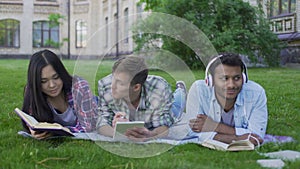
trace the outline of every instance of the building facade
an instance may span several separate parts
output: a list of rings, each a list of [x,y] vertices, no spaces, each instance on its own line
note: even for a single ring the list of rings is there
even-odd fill
[[[243,0],[248,2],[252,5],[257,6],[260,4],[263,8],[267,18],[270,20],[270,28],[278,37],[281,41],[286,42],[287,46],[284,50],[281,51],[281,64],[292,63],[300,63],[300,0]]]
[[[138,3],[139,0],[25,0],[8,0],[0,0],[0,58],[27,58],[36,51],[45,48],[51,49],[65,58],[75,58],[78,56],[86,58],[93,58],[114,56],[128,54],[132,53],[134,49],[134,44],[131,36],[130,29],[131,24],[140,18],[139,13],[143,12],[143,6]],[[291,62],[300,62],[300,1],[294,0],[243,0],[254,6],[261,5],[267,17],[271,22],[270,29],[277,35],[280,40],[287,42],[288,46],[282,53],[282,63]]]
[[[78,56],[89,58],[96,58],[106,56],[114,56],[132,53],[134,48],[132,38],[130,37],[129,27],[131,23],[138,19],[137,13],[143,12],[143,7],[137,3],[139,0],[25,0],[0,0],[0,58],[27,58],[36,51],[45,48],[51,49],[65,58],[75,58]]]
[[[268,3],[268,7],[267,11],[268,17],[271,22],[271,30],[277,35],[279,39],[287,43],[287,47],[281,53],[281,64],[292,63],[300,63],[300,0],[269,0]]]

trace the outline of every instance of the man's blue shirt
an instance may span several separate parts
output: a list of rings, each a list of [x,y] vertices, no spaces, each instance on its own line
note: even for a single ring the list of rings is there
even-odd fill
[[[238,95],[233,109],[234,123],[234,127],[237,135],[242,135],[248,133],[253,133],[258,135],[263,139],[266,132],[267,122],[268,119],[267,102],[265,91],[260,85],[252,81],[247,81],[249,82],[243,84],[242,89]],[[223,111],[216,98],[214,90],[214,87],[207,86],[204,80],[199,80],[193,83],[189,91],[186,109],[187,115],[189,119],[196,118],[197,114],[204,114],[213,119],[214,121],[219,122],[221,121],[221,114]],[[203,138],[201,139],[206,139],[208,136],[211,140],[216,133],[214,132],[207,132],[205,133],[201,133]],[[191,131],[191,135],[198,134]]]

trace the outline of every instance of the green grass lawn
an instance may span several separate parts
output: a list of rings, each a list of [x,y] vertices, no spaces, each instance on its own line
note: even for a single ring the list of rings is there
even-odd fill
[[[255,151],[243,152],[224,152],[211,150],[195,144],[190,144],[171,147],[168,145],[134,145],[123,143],[96,143],[91,141],[83,140],[76,140],[68,138],[63,138],[41,141],[21,137],[16,133],[22,129],[19,117],[13,112],[14,108],[22,106],[23,90],[26,80],[28,60],[0,60],[0,128],[0,168],[20,168],[24,169],[29,168],[114,168],[141,169],[160,168],[178,168],[182,169],[195,168],[213,169],[220,168],[261,168],[255,161],[264,158]],[[259,83],[265,88],[268,99],[269,120],[267,133],[277,135],[283,135],[292,136],[298,142],[282,144],[267,144],[256,150],[262,153],[283,150],[293,150],[300,151],[300,85],[300,71],[295,69],[281,68],[256,68],[254,69],[249,69],[249,78]],[[64,63],[70,72],[80,72],[78,74],[86,78],[92,85],[93,91],[95,91],[96,80],[110,73],[112,62],[104,61],[99,65],[94,61],[89,61],[77,63],[67,60]],[[162,153],[151,157],[143,158],[129,158],[116,155],[106,150],[102,146],[106,147],[113,146],[121,149],[127,147],[137,150],[143,156],[139,149],[143,149],[150,151],[157,149],[167,149]],[[189,80],[194,78],[198,79],[204,77],[204,71],[193,71],[193,77],[186,77],[186,74],[182,72],[177,72],[178,78],[187,79]],[[151,73],[160,75],[164,77],[171,83],[174,89],[175,80],[167,73],[156,71]],[[300,160],[293,162],[285,162],[285,168],[300,168]],[[192,81],[187,81],[189,87]]]

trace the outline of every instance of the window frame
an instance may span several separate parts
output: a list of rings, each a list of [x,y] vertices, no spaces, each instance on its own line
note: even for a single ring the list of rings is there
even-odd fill
[[[77,20],[75,23],[75,47],[78,48],[83,48],[87,46],[87,22],[83,20]]]
[[[51,22],[42,20],[38,20],[40,21],[35,21],[33,22],[32,33],[33,33],[32,38],[32,46],[35,47],[42,47],[55,48],[59,48],[60,44],[59,45],[60,40],[59,33],[60,33],[59,29],[59,25],[52,25]],[[38,28],[39,24],[40,22],[41,26],[39,27]],[[38,42],[35,42],[36,39],[37,39]],[[36,38],[40,38],[41,39],[38,39]],[[55,37],[55,34],[57,36]],[[36,37],[39,36],[41,37]],[[37,36],[36,34],[37,32]],[[54,44],[51,44],[52,43]]]
[[[124,34],[125,38],[124,41],[125,44],[129,43],[129,36],[128,38],[129,34],[129,9],[128,7],[124,9],[124,32],[125,36]]]
[[[9,48],[20,48],[20,21],[13,19],[2,19],[4,20],[0,20],[0,25],[3,23],[4,28],[1,28],[1,25],[0,27],[0,32],[3,31],[4,39],[3,44],[0,43],[0,47]],[[10,24],[11,22],[11,26]]]
[[[269,16],[271,17],[275,17],[276,16],[288,14],[295,13],[296,7],[296,1],[294,0],[270,0],[269,12]],[[284,10],[284,5],[287,5],[287,8],[285,9]],[[285,1],[286,1],[286,3],[282,2]]]
[[[105,45],[103,46],[108,47],[109,35],[109,26],[108,28],[109,24],[108,26],[109,20],[109,19],[106,15],[105,20]]]

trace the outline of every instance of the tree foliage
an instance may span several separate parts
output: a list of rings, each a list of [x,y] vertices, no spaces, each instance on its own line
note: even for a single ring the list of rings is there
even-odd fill
[[[49,27],[52,28],[58,27],[63,24],[63,22],[62,20],[66,19],[64,18],[66,17],[58,13],[51,13],[51,15],[50,13],[48,17],[49,23]],[[50,46],[55,48],[59,48],[64,45],[63,44],[64,42],[68,42],[70,40],[67,38],[63,38],[62,42],[55,42],[51,39],[48,39],[45,44],[46,46]]]
[[[208,38],[218,52],[236,52],[248,56],[252,62],[257,63],[263,60],[270,66],[277,66],[279,63],[279,52],[283,45],[274,33],[270,31],[269,21],[264,16],[264,14],[261,8],[251,6],[247,3],[240,0],[140,0],[140,2],[146,2],[146,9],[156,12],[166,13],[186,19],[199,28]],[[159,35],[147,34],[143,34],[134,38],[137,45],[136,50],[140,50],[146,46],[155,39],[160,38],[163,42],[162,48],[171,51],[182,58],[191,68],[198,68],[204,66],[200,63],[195,61],[197,57],[196,53],[180,42],[173,38]]]

